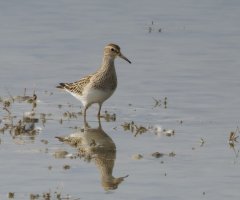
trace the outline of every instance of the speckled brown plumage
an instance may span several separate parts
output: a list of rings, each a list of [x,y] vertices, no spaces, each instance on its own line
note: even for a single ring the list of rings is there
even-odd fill
[[[61,83],[56,87],[60,89],[65,89],[73,93],[76,93],[81,95],[85,86],[90,83],[91,77],[94,75],[91,75],[87,76],[83,78],[78,81],[76,81],[72,83]]]
[[[101,107],[104,101],[108,99],[114,92],[117,86],[117,77],[114,63],[115,57],[119,57],[125,60],[130,63],[131,63],[120,51],[120,47],[117,45],[112,43],[107,45],[104,49],[104,54],[102,64],[98,70],[93,74],[87,76],[83,78],[78,81],[71,83],[61,83],[56,87],[65,90],[81,101],[84,107],[84,117],[86,117],[86,109],[94,103],[98,103],[99,107],[98,116],[100,116]]]

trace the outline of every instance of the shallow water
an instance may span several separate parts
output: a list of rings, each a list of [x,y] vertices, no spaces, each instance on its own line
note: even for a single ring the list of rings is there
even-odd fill
[[[240,96],[239,91],[240,82],[239,53],[240,48],[239,1],[196,1],[192,0],[164,1],[121,1],[117,2],[103,1],[93,1],[82,3],[76,0],[64,1],[4,1],[0,2],[0,70],[0,95],[2,99],[12,96],[23,95],[25,87],[27,95],[33,95],[34,89],[38,97],[37,106],[34,110],[38,119],[41,113],[46,114],[46,122],[39,121],[34,127],[41,128],[40,132],[31,137],[26,135],[14,136],[7,131],[0,133],[0,155],[1,159],[0,172],[0,199],[7,199],[9,191],[14,193],[14,199],[30,199],[30,194],[51,193],[53,200],[56,191],[64,197],[70,195],[72,199],[185,199],[239,199],[240,174],[239,169],[239,142],[232,149],[228,142],[230,132],[235,131],[240,124],[239,117]],[[59,82],[74,81],[87,74],[95,71],[101,62],[102,49],[108,42],[114,42],[120,45],[123,53],[132,61],[131,65],[120,59],[115,60],[118,77],[118,87],[115,93],[103,106],[103,114],[106,109],[111,114],[116,114],[116,121],[101,120],[102,129],[111,139],[116,147],[114,164],[112,174],[115,178],[130,175],[119,184],[117,189],[106,191],[101,182],[101,167],[94,161],[95,157],[89,162],[79,155],[78,149],[57,140],[55,136],[66,136],[78,131],[73,127],[85,128],[82,116],[75,118],[64,117],[64,112],[79,112],[81,104],[69,95],[58,91],[55,87]],[[32,111],[32,104],[15,101],[10,108],[14,123],[21,119],[24,113]],[[138,126],[150,128],[146,133],[138,134],[123,129],[122,124],[133,122]],[[89,108],[88,124],[97,129],[98,124],[96,116],[97,106]],[[170,137],[155,131],[151,127],[174,130],[175,134]],[[64,150],[75,158],[55,158],[55,151]],[[7,111],[0,109],[1,129],[6,121]],[[163,101],[167,96],[167,109],[163,104],[155,106],[154,98]],[[163,157],[157,158],[150,155],[155,152],[164,153]],[[140,153],[144,158],[137,160],[132,158]],[[173,152],[176,156],[168,156]],[[71,169],[63,169],[68,165]]]

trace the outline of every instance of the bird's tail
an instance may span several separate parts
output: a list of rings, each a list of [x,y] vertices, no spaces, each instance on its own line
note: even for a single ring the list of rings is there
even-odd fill
[[[59,83],[59,85],[55,87],[61,89],[65,89],[66,85],[65,83]]]
[[[59,141],[64,142],[65,141],[65,137],[63,137],[55,136],[55,139],[56,137]]]

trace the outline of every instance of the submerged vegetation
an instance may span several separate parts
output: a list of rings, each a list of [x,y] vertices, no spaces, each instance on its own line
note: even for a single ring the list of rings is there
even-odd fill
[[[176,156],[176,153],[173,151],[169,153],[165,153],[155,152],[150,155],[154,158],[162,158],[163,156],[174,157]],[[132,159],[135,160],[140,160],[144,158],[144,155],[142,154],[134,154],[133,156],[132,154]]]
[[[103,113],[105,114],[100,117],[103,118],[108,122],[112,121],[116,121],[116,114],[115,113],[111,114],[107,111],[106,111]]]
[[[23,135],[34,136],[39,133],[40,129],[39,129],[35,127],[35,123],[39,123],[39,118],[38,118],[34,115],[36,114],[35,110],[37,106],[37,96],[34,91],[33,96],[27,96],[26,93],[26,89],[23,96],[18,96],[14,97],[10,95],[10,97],[5,99],[1,98],[2,109],[6,112],[2,117],[1,122],[0,132],[4,133],[7,131],[14,137],[19,135]],[[15,102],[22,103],[27,103],[31,105],[31,111],[27,112],[24,113],[23,116],[18,116],[14,115],[14,110],[13,112],[12,107]]]
[[[157,99],[153,97],[152,97],[154,101],[153,109],[154,108],[163,106],[166,110],[167,106],[167,102],[168,104],[167,97],[164,97],[163,101],[162,99]]]
[[[148,29],[147,29],[149,34],[150,33],[156,32],[160,33],[164,30],[160,27],[155,25],[157,24],[153,22],[155,21],[151,21],[151,23],[152,24],[148,25]]]
[[[49,118],[54,114],[50,113],[37,113],[37,106],[39,102],[38,97],[34,90],[32,95],[27,95],[26,89],[24,89],[23,95],[12,96],[8,91],[8,98],[0,97],[0,106],[4,112],[0,119],[0,133],[4,133],[8,132],[13,138],[17,136],[24,136],[22,135],[28,136],[33,139],[36,135],[40,133],[41,129],[42,128],[36,127],[36,123],[41,123],[44,127],[48,119],[49,120],[54,120],[53,118]],[[78,112],[67,110],[62,112],[62,117],[59,119],[54,119],[59,121],[62,125],[65,120],[78,119],[83,116],[81,108]],[[116,121],[116,113],[111,114],[107,111],[105,111],[101,118],[108,122],[112,121]],[[16,115],[15,109],[20,103],[27,107],[28,110],[21,115]],[[70,103],[67,106],[58,104],[60,105],[56,106],[60,109],[64,107],[70,108],[73,107]],[[45,94],[53,95],[53,93],[46,92],[45,90]],[[27,106],[30,105],[30,109],[29,106]]]
[[[175,135],[175,131],[172,129],[162,129],[161,126],[155,125],[154,126],[150,125],[151,126],[138,125],[133,121],[129,122],[125,122],[121,125],[124,131],[128,131],[134,134],[135,137],[144,133],[154,133],[156,135],[164,135],[170,137]]]
[[[230,146],[233,147],[234,147],[237,142],[238,144],[238,140],[237,140],[239,137],[240,131],[238,126],[235,131],[231,131],[229,134],[229,138],[228,141]]]
[[[234,162],[235,164],[238,158],[239,158],[240,150],[236,148],[236,144],[238,143],[238,137],[239,139],[240,130],[238,126],[235,131],[231,131],[229,134],[228,143],[231,148],[232,150],[233,148],[235,158]]]
[[[42,194],[35,194],[31,193],[29,196],[29,199],[32,200],[80,200],[80,198],[73,198],[69,195],[63,195],[60,191],[56,191],[52,192],[51,191],[47,192],[43,192]]]
[[[32,95],[27,95],[24,89],[24,95],[14,96],[9,94],[8,98],[0,97],[0,105],[3,113],[0,119],[0,134],[4,134],[8,133],[13,139],[17,138],[26,137],[31,140],[35,140],[41,131],[41,128],[37,127],[36,124],[44,126],[50,121],[54,121],[60,126],[73,121],[75,125],[66,128],[74,128],[80,138],[71,138],[71,140],[55,135],[53,135],[62,142],[67,143],[76,148],[76,153],[71,153],[67,150],[59,148],[52,150],[49,148],[45,148],[45,153],[51,153],[53,159],[80,159],[89,163],[94,163],[99,170],[101,177],[101,181],[102,187],[106,190],[116,189],[117,187],[128,175],[120,177],[114,177],[112,173],[117,151],[112,143],[113,142],[101,128],[95,129],[87,129],[90,127],[83,127],[75,124],[83,118],[83,113],[81,107],[70,104],[55,104],[55,107],[60,114],[54,117],[53,113],[39,113],[38,111],[40,106],[38,96],[34,90]],[[145,134],[151,134],[157,136],[173,137],[177,134],[174,129],[163,128],[159,125],[148,122],[146,123],[137,122],[129,120],[122,123],[113,129],[117,131],[119,126],[123,131],[131,134],[135,137]],[[137,153],[131,156],[132,160],[154,160],[158,163],[162,164],[165,163],[165,158],[174,158],[176,155],[175,151],[170,150],[170,151],[155,149],[155,151],[146,153],[146,152]],[[76,200],[68,195],[62,195],[62,193],[57,191],[55,192],[49,191],[49,192],[30,194],[30,199],[35,200],[39,199],[50,200],[57,199],[61,200],[65,199],[72,200]],[[228,138],[228,144],[234,151],[235,163],[240,153],[237,147],[240,131],[238,126],[235,131],[230,131]],[[168,109],[168,97],[160,98],[151,97],[153,101],[150,108],[159,111],[158,108]],[[100,118],[105,120],[107,122],[113,122],[117,120],[116,114],[105,111]],[[74,168],[69,161],[69,163],[62,163],[59,169],[66,172],[71,172]],[[23,111],[22,115],[16,115],[15,107],[20,104],[27,108],[27,111]],[[92,138],[86,146],[84,137],[93,135],[95,130],[97,139]],[[47,145],[51,144],[51,140],[42,139],[39,140],[40,144]],[[13,192],[8,192],[8,198],[11,199],[17,198],[17,193]],[[50,164],[46,167],[48,172],[54,171],[55,166]],[[101,142],[104,142],[103,138],[106,137],[104,145],[99,145],[98,139],[102,135]],[[200,137],[200,146],[203,147],[206,141],[206,140]],[[184,126],[183,121],[176,121],[176,125]],[[106,147],[106,143],[109,143],[112,148],[104,150]],[[0,139],[0,145],[4,143],[4,140]],[[128,107],[134,107],[133,104],[129,104]],[[194,146],[191,150],[195,150]],[[52,95],[52,93],[45,93]]]
[[[136,135],[144,133],[148,131],[148,128],[141,125],[136,125],[133,121],[131,122],[124,122],[121,126],[123,127],[124,131],[129,131],[133,133],[135,135],[133,136],[138,136]]]

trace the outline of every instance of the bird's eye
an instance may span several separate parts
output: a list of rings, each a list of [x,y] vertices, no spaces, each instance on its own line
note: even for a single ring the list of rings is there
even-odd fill
[[[112,47],[111,50],[112,51],[114,52],[114,49]]]

